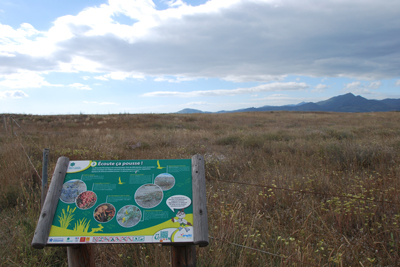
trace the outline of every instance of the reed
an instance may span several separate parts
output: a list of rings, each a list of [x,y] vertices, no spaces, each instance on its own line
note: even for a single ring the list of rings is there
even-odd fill
[[[76,207],[74,208],[73,209],[68,206],[66,212],[65,209],[62,209],[62,213],[61,216],[58,216],[59,221],[61,229],[62,228],[67,229],[71,222],[74,218],[74,214],[73,214],[76,209]]]
[[[40,204],[40,180],[33,168],[41,173],[42,148],[50,148],[49,174],[52,174],[58,157],[65,156],[72,160],[89,159],[161,159],[190,158],[197,153],[202,154],[206,162],[207,198],[210,241],[209,247],[197,249],[197,266],[307,266],[312,264],[322,266],[400,266],[400,218],[399,205],[386,202],[374,202],[370,200],[400,202],[400,112],[374,113],[260,112],[227,114],[127,114],[38,116],[26,114],[12,115],[30,136],[25,135],[18,127],[13,127],[18,136],[13,138],[6,134],[4,128],[0,129],[0,192],[0,266],[67,266],[65,248],[59,247],[34,250],[29,246],[39,214]],[[95,245],[97,266],[167,266],[170,260],[169,247],[153,244]],[[238,244],[279,255],[279,257],[230,244]],[[71,227],[66,218],[74,214],[67,207],[63,226]],[[268,187],[229,183],[234,182],[264,185]],[[32,165],[22,149],[21,143],[30,158]],[[301,193],[300,190],[315,192],[319,194]],[[83,229],[83,221],[74,228]],[[280,190],[276,188],[294,189],[299,191]]]
[[[90,225],[90,220],[87,221],[86,218],[82,218],[84,219],[80,219],[76,222],[73,230],[82,233],[87,233]]]

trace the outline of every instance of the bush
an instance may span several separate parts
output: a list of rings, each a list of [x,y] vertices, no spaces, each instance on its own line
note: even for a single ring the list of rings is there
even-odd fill
[[[235,135],[229,135],[231,136],[224,137],[217,139],[215,143],[218,145],[224,145],[222,146],[233,145],[231,146],[236,145],[240,143],[241,139],[239,136]]]

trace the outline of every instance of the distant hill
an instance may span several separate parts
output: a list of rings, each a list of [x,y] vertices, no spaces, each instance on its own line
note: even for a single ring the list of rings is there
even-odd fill
[[[377,112],[396,111],[400,111],[400,99],[369,100],[360,96],[356,96],[351,93],[347,93],[347,94],[336,96],[326,100],[314,103],[312,102],[303,102],[295,105],[273,106],[265,106],[257,108],[253,107],[230,111],[220,111],[216,113],[246,112],[269,111],[314,111],[337,112]],[[176,113],[205,113],[199,110],[188,109],[184,109]]]
[[[186,108],[182,110],[175,113],[184,114],[199,113],[207,113],[200,110],[194,109]]]

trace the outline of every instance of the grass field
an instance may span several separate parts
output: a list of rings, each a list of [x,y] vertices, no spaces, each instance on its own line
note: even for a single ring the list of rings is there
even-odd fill
[[[400,202],[400,113],[318,113],[261,112],[253,113],[218,114],[78,115],[42,116],[12,114],[20,129],[14,122],[13,129],[18,136],[10,136],[10,122],[7,118],[7,131],[0,125],[0,266],[67,266],[66,248],[32,249],[30,245],[40,210],[40,180],[27,157],[29,155],[34,166],[41,176],[42,148],[50,148],[49,175],[53,173],[58,156],[67,156],[70,160],[89,159],[162,159],[189,158],[198,153],[204,156],[206,163],[207,192],[210,244],[207,248],[197,248],[197,266],[355,266],[400,266],[399,240],[400,236],[400,205],[387,202]],[[170,261],[169,247],[147,243],[147,245],[95,245],[96,266],[168,266]],[[258,184],[275,187],[315,192],[320,194],[306,193],[223,182],[218,180]],[[279,257],[231,244],[237,244],[280,255]]]

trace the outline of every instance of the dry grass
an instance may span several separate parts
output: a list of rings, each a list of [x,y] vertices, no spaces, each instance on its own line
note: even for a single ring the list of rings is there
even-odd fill
[[[337,195],[348,195],[377,200],[400,202],[400,134],[400,113],[317,113],[261,112],[257,113],[177,115],[173,114],[149,115],[90,115],[46,116],[12,115],[30,136],[32,141],[14,124],[14,129],[18,136],[13,138],[0,127],[0,209],[1,217],[0,266],[66,266],[66,248],[47,248],[38,251],[30,247],[40,208],[40,181],[21,148],[21,143],[40,174],[42,154],[39,148],[50,148],[49,174],[53,172],[58,156],[68,156],[71,160],[84,159],[154,159],[189,158],[198,152],[206,158],[206,178],[253,183]],[[399,236],[400,213],[399,205],[278,190],[208,180],[207,191],[210,236],[218,239],[210,239],[209,247],[197,249],[197,266],[308,266],[296,262],[231,245],[221,239],[288,257],[295,260],[323,266],[400,266]],[[169,248],[153,244],[141,245],[95,245],[97,266],[169,266]]]

